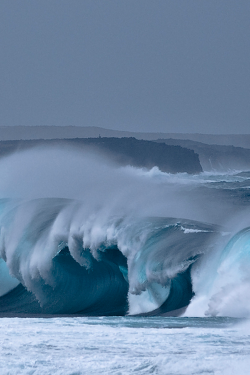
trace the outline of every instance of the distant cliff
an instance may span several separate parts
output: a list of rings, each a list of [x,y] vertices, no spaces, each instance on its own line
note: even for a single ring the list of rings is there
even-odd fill
[[[238,147],[250,148],[250,134],[216,134],[169,133],[137,132],[114,130],[91,126],[20,126],[0,126],[0,141],[21,140],[38,140],[42,139],[47,140],[85,138],[95,138],[100,135],[103,137],[114,137],[118,138],[127,137],[134,137],[138,139],[148,140],[165,139],[191,140],[197,142],[201,142],[206,144],[223,145],[231,145]]]
[[[86,147],[101,151],[109,156],[115,161],[121,165],[133,165],[131,166],[150,168],[157,166],[161,171],[171,173],[186,172],[192,174],[201,172],[202,170],[198,155],[192,150],[184,148],[180,146],[172,145],[168,145],[151,141],[138,140],[134,138],[103,138],[99,137],[99,138],[70,139],[48,140],[40,140],[4,141],[0,142],[0,156],[4,156],[13,152],[37,146],[44,146],[46,145],[62,147],[68,145],[84,150]]]
[[[220,145],[210,145],[190,140],[176,139],[160,139],[156,141],[162,143],[169,145],[178,145],[192,150],[199,155],[200,162],[202,167],[204,171],[210,171],[214,170],[224,172],[222,171],[235,170],[250,170],[250,149],[243,148],[239,147]]]

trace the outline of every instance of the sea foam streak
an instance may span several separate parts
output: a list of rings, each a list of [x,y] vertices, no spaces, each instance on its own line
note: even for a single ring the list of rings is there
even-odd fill
[[[70,149],[62,151],[48,148],[31,150],[9,156],[0,162],[1,226],[0,249],[1,258],[0,315],[34,314],[121,315],[132,314],[155,315],[180,315],[189,304],[186,315],[214,315],[249,316],[250,308],[245,302],[249,288],[249,279],[245,270],[249,265],[249,229],[244,229],[246,218],[242,222],[242,230],[227,244],[235,231],[232,220],[226,231],[217,224],[225,224],[237,197],[227,196],[227,189],[214,187],[206,175],[197,176],[175,175],[164,174],[156,169],[150,172],[130,167],[121,168],[102,156],[90,152],[80,153]],[[240,203],[234,213],[236,218],[241,209]],[[241,302],[236,309],[232,307],[239,298]],[[230,175],[228,183],[238,183]],[[221,199],[222,193],[226,202]]]

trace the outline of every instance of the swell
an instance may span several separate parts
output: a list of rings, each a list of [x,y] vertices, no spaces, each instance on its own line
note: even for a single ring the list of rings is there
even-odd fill
[[[167,298],[160,307],[156,309],[146,313],[136,314],[136,316],[178,316],[182,315],[185,311],[190,302],[194,295],[191,278],[191,265],[184,273],[178,274],[175,278],[171,280],[170,292]]]
[[[0,316],[18,316],[22,315],[27,316],[47,316],[51,315],[56,316],[69,315],[80,316],[123,316],[127,313],[128,309],[127,299],[128,285],[124,279],[122,281],[118,272],[114,276],[114,269],[106,269],[108,276],[103,272],[101,279],[97,279],[95,274],[95,280],[88,277],[88,282],[85,281],[84,287],[81,291],[77,288],[77,296],[68,293],[72,293],[72,284],[69,289],[65,283],[62,289],[59,285],[52,292],[48,290],[46,286],[43,286],[43,291],[49,299],[42,306],[33,293],[30,292],[21,284],[0,298]],[[191,266],[185,272],[177,275],[171,282],[170,292],[167,298],[159,308],[149,312],[133,315],[136,316],[178,316],[184,313],[185,310],[194,295],[192,288],[191,275]],[[68,252],[65,249],[63,257],[68,256]],[[64,278],[68,271],[64,269]],[[67,263],[67,268],[71,265]],[[72,274],[70,282],[72,283]],[[80,281],[78,276],[78,282]]]
[[[150,171],[138,170],[132,167],[120,168],[105,158],[91,153],[81,154],[68,150],[45,150],[39,149],[13,155],[0,162],[0,197],[7,199],[0,201],[0,314],[61,315],[139,315],[179,315],[188,304],[187,313],[193,307],[192,314],[196,315],[198,310],[209,315],[235,314],[236,307],[240,305],[240,314],[250,315],[250,308],[247,304],[250,287],[248,272],[250,266],[249,235],[248,231],[240,233],[236,240],[225,246],[230,236],[223,236],[220,228],[205,222],[223,223],[233,216],[229,231],[233,233],[249,225],[249,217],[236,220],[243,206],[247,210],[249,206],[248,175],[231,177],[203,175],[199,176],[173,175],[163,173],[154,168]]]
[[[218,233],[217,227],[188,220],[169,218],[131,218],[113,217],[101,223],[90,222],[78,215],[82,208],[79,202],[55,199],[37,200],[18,205],[2,216],[1,247],[1,255],[11,274],[5,280],[11,283],[8,292],[0,297],[0,315],[36,314],[41,315],[70,315],[75,314],[84,316],[139,315],[151,316],[153,315],[180,314],[193,297],[193,291],[191,275],[193,265],[199,256],[208,250],[211,239]]]
[[[13,290],[0,298],[0,313],[21,314],[19,313],[32,314],[76,314],[92,316],[93,315],[124,315],[127,311],[127,299],[128,285],[119,269],[119,265],[106,259],[99,261],[93,259],[91,271],[81,266],[70,256],[68,248],[64,248],[53,260],[50,272],[53,278],[56,282],[54,286],[47,285],[42,278],[33,280],[32,288],[32,292],[28,291],[25,287],[20,284]],[[125,263],[121,254],[121,263]]]

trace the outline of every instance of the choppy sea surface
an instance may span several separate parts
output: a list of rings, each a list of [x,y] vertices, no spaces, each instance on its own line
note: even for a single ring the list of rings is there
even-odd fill
[[[162,173],[157,167],[150,170],[117,166],[111,161],[91,153],[83,154],[71,150],[33,149],[0,159],[0,374],[117,374],[149,374],[178,375],[195,374],[235,374],[244,375],[250,373],[250,251],[250,171],[203,172],[197,175]]]
[[[0,320],[0,374],[61,374],[65,375],[90,374],[111,374],[115,375],[136,374],[140,375],[153,374],[171,375],[204,374],[249,374],[250,362],[250,321],[228,318],[175,318],[153,317],[142,318],[124,317],[99,317],[95,318],[54,318],[50,319],[36,318],[32,319],[4,318]]]

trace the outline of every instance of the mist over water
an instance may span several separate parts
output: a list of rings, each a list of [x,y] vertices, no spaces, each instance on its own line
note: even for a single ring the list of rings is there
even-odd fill
[[[135,168],[130,166],[121,167],[105,156],[92,151],[80,152],[70,148],[61,150],[53,148],[38,148],[13,154],[0,160],[0,172],[2,177],[0,181],[0,190],[1,198],[28,200],[43,198],[61,198],[79,200],[84,203],[85,207],[84,211],[93,213],[99,211],[105,211],[106,213],[124,215],[135,214],[145,216],[168,216],[188,218],[195,220],[211,222],[223,221],[223,214],[226,218],[228,205],[221,201],[221,195],[214,190],[211,194],[208,190],[200,192],[198,188],[210,182],[216,184],[217,176],[209,178],[207,174],[193,176],[184,173],[173,175],[161,172],[156,166],[150,170]],[[215,214],[215,209],[219,204],[219,208]]]
[[[181,311],[188,306],[185,314],[189,316],[220,316],[247,317],[250,313],[250,306],[247,302],[250,281],[247,270],[250,265],[249,250],[249,209],[248,184],[250,174],[237,172],[221,174],[215,173],[203,173],[199,175],[177,174],[173,175],[161,172],[156,166],[150,170],[135,168],[131,166],[121,167],[105,156],[89,150],[83,152],[68,148],[62,150],[48,147],[32,149],[10,155],[0,160],[1,233],[0,244],[1,263],[0,314],[59,314],[110,315],[140,314],[165,315],[173,311]]]

